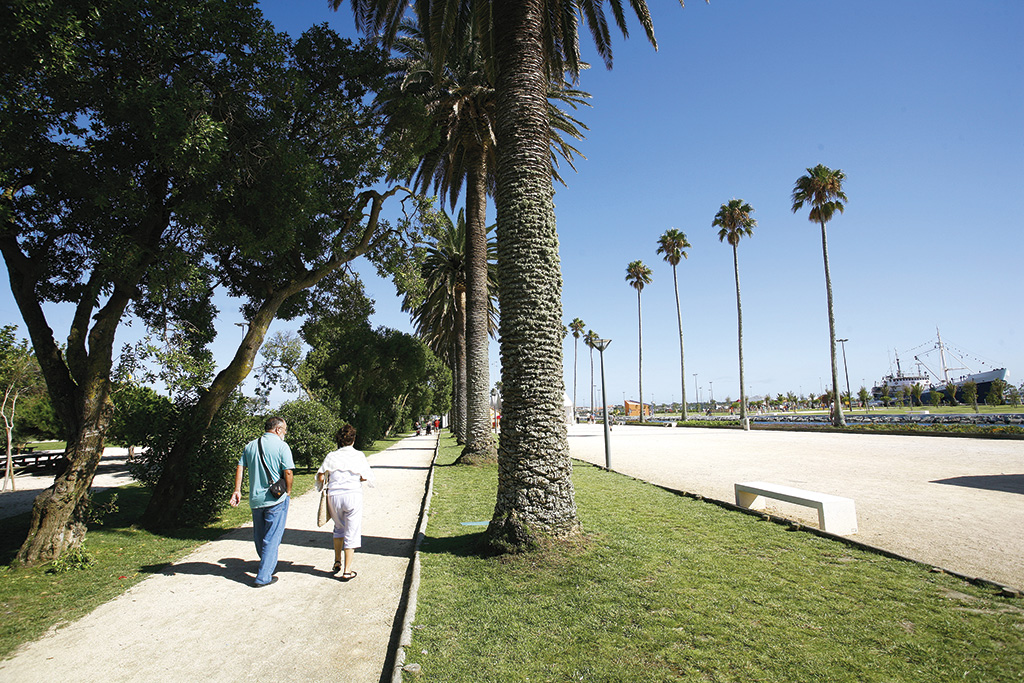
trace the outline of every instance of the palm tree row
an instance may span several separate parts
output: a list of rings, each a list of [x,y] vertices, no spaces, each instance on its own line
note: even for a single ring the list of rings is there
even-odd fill
[[[566,427],[562,416],[561,279],[554,214],[548,92],[551,83],[567,72],[575,83],[582,68],[578,29],[583,18],[607,67],[611,68],[611,40],[605,4],[586,0],[523,0],[501,3],[472,0],[460,3],[421,1],[414,4],[428,33],[436,74],[447,55],[471,41],[479,45],[483,66],[493,77],[497,103],[494,129],[497,152],[495,172],[503,400],[503,431],[499,453],[498,497],[488,533],[493,544],[516,549],[534,544],[539,533],[557,537],[575,534],[579,528],[572,484]],[[385,0],[351,0],[358,29],[381,37],[386,45],[393,44],[408,4]],[[634,0],[629,5],[656,48],[651,19],[645,0]],[[622,0],[610,0],[616,26],[627,33]],[[335,10],[344,0],[329,0]]]
[[[428,18],[420,15],[417,21],[403,21],[396,47],[406,60],[406,74],[402,84],[402,94],[415,93],[424,105],[427,121],[410,124],[408,116],[394,115],[388,134],[395,139],[409,134],[409,128],[430,129],[438,134],[429,137],[434,143],[422,150],[411,180],[416,189],[446,195],[453,209],[465,185],[466,210],[465,283],[460,293],[464,294],[465,351],[452,368],[458,388],[454,424],[459,443],[466,444],[459,462],[492,462],[497,454],[490,429],[488,339],[496,330],[488,321],[489,299],[487,286],[486,209],[488,192],[493,192],[496,159],[495,118],[496,96],[492,80],[482,60],[477,42],[465,41],[461,50],[440,54],[431,51],[429,34],[420,28]],[[557,107],[549,104],[551,146],[571,165],[577,151],[565,138],[581,138],[583,124]],[[590,95],[567,87],[552,88],[550,97],[575,109]],[[552,152],[552,174],[559,180],[556,155]],[[397,97],[383,106],[403,101]]]
[[[827,296],[832,382],[833,423],[837,426],[845,426],[839,387],[833,297],[829,264],[826,225],[833,217],[836,211],[843,213],[847,199],[842,186],[846,176],[842,170],[834,170],[819,164],[797,179],[792,195],[792,211],[797,212],[806,204],[812,205],[808,220],[820,224],[821,230]],[[720,228],[718,237],[721,242],[728,242],[733,250],[737,308],[737,326],[740,391],[740,418],[745,429],[749,429],[744,376],[742,306],[738,262],[738,246],[742,237],[751,237],[757,222],[752,216],[754,209],[740,198],[721,205],[711,225]],[[687,420],[686,380],[682,319],[676,266],[688,256],[685,250],[691,247],[685,234],[673,228],[659,237],[657,251],[673,268],[673,278],[679,334],[682,411],[681,420]],[[637,259],[626,267],[626,281],[637,290],[639,341],[638,347],[639,365],[640,418],[643,422],[642,320],[640,294],[644,286],[651,283],[651,270]]]

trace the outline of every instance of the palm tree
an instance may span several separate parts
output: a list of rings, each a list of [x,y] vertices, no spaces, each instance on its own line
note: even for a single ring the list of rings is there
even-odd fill
[[[427,118],[414,126],[435,133],[427,137],[432,143],[424,151],[412,175],[414,187],[422,191],[433,190],[447,196],[453,210],[465,183],[467,220],[466,273],[466,373],[467,377],[466,444],[458,462],[492,462],[497,453],[490,429],[486,275],[486,213],[488,192],[493,192],[496,142],[494,133],[496,96],[491,77],[485,68],[477,42],[467,39],[442,55],[431,49],[429,34],[420,30],[430,18],[420,15],[417,22],[403,21],[397,47],[406,59],[406,72],[401,91],[419,95],[425,104]],[[560,155],[573,168],[573,156],[579,152],[564,138],[581,139],[584,125],[549,101],[548,114],[552,122],[551,135],[553,176],[561,182],[556,163]],[[583,104],[590,94],[564,87],[551,89],[551,98],[574,109]],[[389,129],[389,137],[400,138],[408,133],[408,116],[395,116]],[[427,7],[416,5],[416,10],[425,11]]]
[[[422,299],[417,299],[410,292],[404,296],[402,310],[410,313],[416,327],[416,334],[452,369],[454,381],[453,392],[453,431],[460,442],[465,440],[467,402],[466,381],[466,235],[467,229],[464,211],[459,211],[456,223],[442,213],[442,231],[433,244],[427,246],[420,272],[425,284],[425,294]],[[495,244],[492,238],[488,243],[488,271],[487,275],[488,329],[491,333],[497,328]]]
[[[450,45],[466,38],[466,32],[457,28],[473,24],[473,37],[483,48],[485,65],[494,75],[498,101],[495,131],[498,148],[496,175],[497,234],[501,316],[500,332],[504,396],[503,431],[500,447],[497,501],[488,533],[494,545],[515,550],[535,544],[538,533],[556,537],[576,534],[579,527],[572,483],[567,434],[561,405],[564,385],[559,330],[561,323],[561,280],[554,212],[546,94],[552,79],[568,72],[575,80],[584,66],[579,56],[578,17],[584,16],[605,65],[611,66],[610,34],[604,5],[590,0],[524,0],[496,3],[470,0],[462,3],[433,2],[425,12],[436,54],[447,54]],[[373,34],[383,34],[385,44],[392,44],[407,5],[389,0],[352,0],[358,29]],[[649,40],[656,45],[646,0],[634,0],[629,4],[641,23]],[[621,0],[611,0],[616,26],[626,32],[625,15]],[[329,0],[336,9],[343,0]],[[537,472],[545,473],[539,488]]]
[[[684,343],[681,319],[681,311],[677,275],[677,266],[682,258],[688,258],[688,253],[684,250],[692,247],[687,240],[685,233],[672,228],[659,237],[659,245],[656,253],[664,254],[664,260],[670,263],[673,269],[673,279],[676,302],[680,349],[681,393],[682,401],[681,420],[686,421],[688,417],[686,394],[686,380],[684,357]]]
[[[749,421],[747,415],[746,399],[744,378],[742,313],[738,264],[738,245],[741,238],[753,236],[753,227],[758,224],[751,215],[754,211],[750,205],[739,199],[734,199],[721,206],[712,223],[713,227],[720,227],[718,237],[720,241],[726,241],[732,246],[734,258],[734,271],[736,287],[738,330],[739,369],[740,389],[740,416],[744,430],[749,430]]]
[[[829,264],[826,225],[832,218],[836,211],[843,212],[847,198],[841,187],[846,177],[842,170],[832,170],[820,164],[815,167],[806,169],[808,174],[797,179],[792,194],[792,209],[794,213],[801,209],[806,202],[810,204],[809,220],[820,224],[826,284],[832,377],[833,401],[836,407],[833,420],[835,426],[846,426],[839,392],[835,326],[832,287]]]
[[[568,326],[572,333],[574,338],[574,357],[573,380],[573,402],[574,420],[576,413],[577,381],[577,366],[578,344],[579,339],[583,333],[585,327],[585,323],[581,319],[577,317]]]
[[[590,405],[591,413],[594,414],[595,407],[594,406],[595,401],[594,390],[594,365],[593,352],[596,347],[596,343],[601,337],[591,329],[584,338],[584,342],[590,349],[590,384],[591,388]]]
[[[640,412],[639,419],[642,424],[644,420],[644,407],[642,387],[642,326],[641,303],[641,293],[645,285],[651,282],[652,270],[639,260],[628,263],[625,280],[637,290],[638,305],[639,355],[639,392]]]

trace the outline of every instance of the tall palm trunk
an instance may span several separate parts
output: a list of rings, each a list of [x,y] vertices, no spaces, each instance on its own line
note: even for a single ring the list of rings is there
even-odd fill
[[[638,305],[638,364],[639,386],[639,399],[640,403],[639,418],[640,423],[644,422],[644,406],[642,384],[642,322],[641,299],[641,292],[639,288],[637,289]]]
[[[490,429],[488,334],[488,300],[486,216],[486,171],[483,148],[470,166],[467,180],[466,197],[466,378],[467,385],[466,426],[466,445],[460,457],[463,462],[494,462],[497,455]]]
[[[457,443],[461,445],[466,443],[467,380],[466,353],[466,292],[464,288],[456,290],[456,302],[455,319],[456,331],[455,335],[456,353],[455,384],[457,393],[455,410],[454,431]]]
[[[740,419],[744,430],[749,430],[749,422],[747,414],[744,373],[743,350],[743,336],[742,313],[740,290],[740,283],[738,267],[738,252],[737,247],[733,244],[734,256],[734,270],[736,286],[738,333],[739,374],[740,388]]]
[[[681,319],[681,309],[677,277],[677,268],[673,264],[673,278],[675,295],[677,312],[677,321],[679,332],[680,358],[681,386],[682,407],[681,414],[681,420],[685,422],[688,418],[688,412],[686,394],[686,379],[684,359],[684,343]]]
[[[493,15],[497,69],[497,180],[498,268],[503,396],[503,418],[499,452],[498,489],[494,515],[487,533],[497,547],[517,549],[534,545],[538,534],[566,537],[579,529],[572,479],[563,402],[561,279],[551,177],[550,138],[542,32],[545,5],[541,0],[495,3]]]
[[[822,220],[821,229],[827,297],[830,343],[831,366],[834,410],[833,415],[833,424],[838,427],[845,426],[845,420],[841,403],[838,379],[838,370],[836,348],[836,339],[832,288],[829,263],[826,229],[826,224]]]

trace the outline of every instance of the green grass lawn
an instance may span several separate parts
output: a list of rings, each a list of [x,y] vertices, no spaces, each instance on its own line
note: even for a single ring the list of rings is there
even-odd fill
[[[422,680],[455,681],[1015,681],[1024,680],[1024,604],[910,562],[894,560],[685,497],[588,465],[575,463],[574,484],[584,535],[569,546],[515,556],[481,555],[482,528],[461,523],[488,520],[494,508],[496,467],[437,467],[427,535],[421,549],[422,574],[412,643],[405,660],[422,665]],[[459,452],[446,438],[438,462],[451,463]]]
[[[53,573],[51,565],[12,569],[10,564],[28,531],[30,515],[26,514],[0,520],[0,658],[7,657],[20,644],[36,639],[52,626],[77,619],[205,543],[251,520],[251,511],[245,503],[236,508],[227,507],[218,522],[203,528],[178,529],[169,532],[155,533],[134,525],[149,501],[149,491],[137,484],[98,492],[92,496],[95,506],[101,508],[116,495],[116,510],[106,515],[99,524],[90,525],[83,548],[93,562],[81,568],[61,573]],[[291,494],[296,497],[309,490],[314,484],[314,472],[297,471]],[[384,449],[401,439],[380,440],[364,453],[371,454]]]

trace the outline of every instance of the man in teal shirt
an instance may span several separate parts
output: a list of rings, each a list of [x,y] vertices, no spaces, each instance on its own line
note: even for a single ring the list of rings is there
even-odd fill
[[[283,441],[288,429],[285,420],[277,416],[266,419],[264,434],[246,445],[237,467],[233,493],[230,500],[231,506],[236,507],[241,502],[241,487],[244,467],[249,469],[249,501],[253,518],[254,541],[260,562],[254,586],[259,587],[268,585],[278,580],[273,576],[278,560],[278,550],[284,533],[293,479],[294,464],[290,447]],[[286,493],[277,498],[268,492],[272,484],[283,475],[286,485]]]

